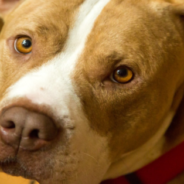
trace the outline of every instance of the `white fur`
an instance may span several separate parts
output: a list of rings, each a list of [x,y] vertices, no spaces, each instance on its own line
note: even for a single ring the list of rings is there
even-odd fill
[[[79,169],[85,170],[85,174],[81,174],[81,177],[87,177],[85,178],[78,178],[78,181],[72,181],[76,184],[87,183],[97,183],[103,176],[109,165],[108,160],[108,151],[103,148],[107,146],[107,140],[91,130],[87,121],[82,111],[80,101],[75,92],[70,75],[75,71],[75,66],[85,46],[86,40],[92,29],[97,18],[105,6],[110,0],[86,0],[81,6],[73,28],[69,33],[69,37],[63,51],[57,56],[42,66],[28,73],[7,90],[6,98],[1,102],[1,108],[8,101],[15,98],[20,98],[24,97],[36,104],[43,104],[51,107],[54,113],[61,119],[64,117],[68,117],[67,123],[65,126],[66,130],[69,125],[75,127],[75,138],[72,143],[72,147],[76,148],[86,153],[85,154],[91,156],[84,157],[85,161],[80,164]],[[101,166],[100,170],[94,170],[96,164]],[[68,131],[68,136],[72,137],[73,134]],[[89,167],[85,169],[85,162],[87,162]],[[81,140],[86,142],[81,145]],[[90,178],[91,174],[94,177]],[[93,163],[95,159],[95,164]]]

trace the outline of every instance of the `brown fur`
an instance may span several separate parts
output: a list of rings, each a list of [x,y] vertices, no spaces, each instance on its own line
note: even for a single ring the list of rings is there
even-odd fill
[[[77,80],[77,90],[83,104],[84,109],[91,123],[89,126],[102,135],[109,137],[109,146],[111,149],[111,159],[117,158],[124,153],[136,149],[154,135],[159,128],[167,111],[172,108],[171,106],[173,102],[176,89],[180,86],[183,79],[183,67],[184,49],[183,40],[184,36],[180,30],[182,25],[177,23],[179,18],[174,16],[168,11],[169,7],[165,6],[164,10],[160,12],[160,15],[156,14],[153,9],[149,8],[146,1],[140,5],[135,1],[124,1],[112,0],[99,17],[91,34],[86,44],[86,47],[77,67],[78,69],[74,76]],[[129,84],[117,84],[110,81],[109,76],[117,66],[126,65],[131,67],[135,73],[135,79]],[[155,24],[152,24],[153,20]],[[176,29],[177,25],[179,29]]]

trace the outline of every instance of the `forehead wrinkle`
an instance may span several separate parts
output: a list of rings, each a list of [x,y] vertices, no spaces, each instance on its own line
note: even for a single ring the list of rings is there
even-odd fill
[[[47,27],[53,27],[50,25],[54,25],[56,27],[60,27],[60,24],[64,24],[68,27],[72,26],[73,20],[76,13],[81,4],[84,0],[74,0],[67,2],[64,0],[60,1],[56,0],[48,1],[37,0],[36,2],[32,3],[28,0],[26,0],[23,2],[16,8],[7,16],[7,21],[4,22],[12,22],[20,25],[21,28],[22,22],[25,26],[27,23],[28,27],[31,23],[35,28],[35,24],[40,25],[44,24]],[[31,25],[30,28],[32,27]]]
[[[40,39],[41,38],[45,40],[43,41],[50,41],[51,47],[54,48],[55,48],[53,53],[52,54],[52,55],[56,55],[62,51],[68,37],[68,27],[64,26],[66,25],[61,26],[60,30],[59,28],[58,28],[54,25],[52,26],[38,25],[36,29],[36,32]]]

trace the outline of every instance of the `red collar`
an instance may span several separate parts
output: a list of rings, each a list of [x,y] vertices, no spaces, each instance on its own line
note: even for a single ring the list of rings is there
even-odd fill
[[[183,171],[184,171],[184,142],[182,142],[182,143],[171,150],[150,164],[137,171],[134,173],[111,180],[108,180],[101,183],[102,184],[165,184],[173,179]]]

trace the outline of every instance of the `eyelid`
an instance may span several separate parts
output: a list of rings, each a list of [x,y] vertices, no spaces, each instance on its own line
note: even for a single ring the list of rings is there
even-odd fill
[[[114,80],[113,74],[114,76],[114,72],[113,72],[110,77],[110,78],[113,82],[118,83],[116,80]]]
[[[16,46],[18,38],[16,38],[16,40],[14,42],[14,50],[15,48],[16,52],[21,53],[20,50],[19,52]]]

